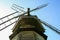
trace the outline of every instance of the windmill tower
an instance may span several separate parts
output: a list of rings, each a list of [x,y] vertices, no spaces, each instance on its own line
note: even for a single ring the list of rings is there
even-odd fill
[[[57,33],[60,34],[60,30],[59,30],[53,26],[44,21],[43,21],[40,19],[35,15],[31,15],[30,12],[35,11],[42,8],[47,6],[47,4],[43,4],[45,5],[39,6],[31,10],[30,9],[29,7],[26,13],[25,11],[24,11],[20,9],[20,10],[24,12],[23,14],[19,15],[7,20],[8,21],[5,21],[1,23],[0,24],[1,25],[13,19],[17,18],[19,19],[18,20],[12,23],[1,29],[0,30],[1,31],[6,28],[13,24],[14,23],[16,23],[13,28],[12,31],[13,33],[9,36],[10,40],[47,40],[47,36],[44,34],[45,30],[43,26],[41,25],[43,24],[51,29]],[[1,20],[14,14],[19,12],[20,11],[16,10],[13,8],[16,12],[13,13],[1,18],[0,19]],[[19,9],[18,7],[17,9]],[[15,6],[15,8],[16,8],[16,7]],[[26,14],[26,15],[25,16],[25,14]],[[18,18],[18,17],[19,17],[20,18]]]
[[[22,18],[18,20],[13,29],[13,33],[10,37],[10,40],[47,40],[47,37],[44,33],[45,29],[44,29],[36,15],[32,16],[31,14],[30,16],[30,8],[28,8],[28,12],[26,13],[29,15],[24,15],[19,18]]]

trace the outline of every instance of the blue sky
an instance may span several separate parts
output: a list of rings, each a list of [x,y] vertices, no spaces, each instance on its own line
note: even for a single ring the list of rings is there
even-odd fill
[[[37,15],[39,19],[43,20],[52,25],[59,29],[60,29],[60,0],[0,0],[0,19],[3,15],[4,16],[10,13],[14,12],[11,8],[12,4],[16,4],[25,8],[25,9],[30,8],[32,9],[40,5],[48,3],[48,6],[44,8],[37,11],[31,12],[32,15]],[[56,33],[50,29],[48,27],[44,26],[46,30],[45,34],[48,36],[47,40],[59,40],[60,39],[60,35]],[[10,26],[11,27],[4,29],[6,30],[1,31],[0,34],[0,36],[1,34],[0,39],[5,40],[9,40],[9,35],[13,32],[11,30],[13,26],[14,25]],[[8,12],[7,13],[7,11],[8,11]],[[2,13],[2,14],[1,15],[1,13]],[[3,37],[2,38],[2,36],[3,36]]]

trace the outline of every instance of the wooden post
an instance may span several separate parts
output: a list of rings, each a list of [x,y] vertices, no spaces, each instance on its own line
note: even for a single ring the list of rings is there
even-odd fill
[[[30,8],[28,8],[28,13],[27,11],[29,17],[30,15]]]

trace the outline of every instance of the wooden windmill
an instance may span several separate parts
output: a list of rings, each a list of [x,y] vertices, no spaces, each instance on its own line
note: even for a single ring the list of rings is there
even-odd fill
[[[9,19],[7,21],[0,23],[0,25],[5,24],[7,22],[13,19],[18,18],[18,20],[6,26],[7,26],[1,29],[0,29],[1,32],[3,30],[6,28],[15,23],[15,24],[12,30],[13,33],[9,36],[10,40],[47,40],[47,36],[44,33],[45,32],[45,28],[41,25],[43,24],[57,33],[60,34],[60,30],[57,29],[58,29],[49,24],[47,22],[43,21],[37,17],[36,15],[31,15],[30,12],[33,12],[43,8],[47,6],[48,4],[43,4],[43,5],[37,7],[31,10],[30,10],[30,8],[27,8],[27,12],[24,11],[23,9],[20,9],[20,8],[23,8],[23,7],[18,6],[18,5],[14,4],[14,5],[12,9],[15,10],[16,12],[12,13],[12,14],[10,14],[4,17],[0,18],[1,21],[3,19],[7,17],[8,17],[16,13],[20,13],[20,12],[23,12],[23,14],[20,14],[10,19]],[[20,7],[20,8],[19,8]]]

